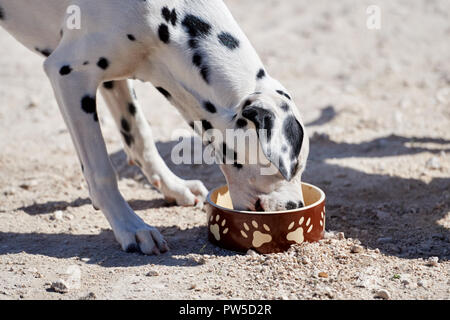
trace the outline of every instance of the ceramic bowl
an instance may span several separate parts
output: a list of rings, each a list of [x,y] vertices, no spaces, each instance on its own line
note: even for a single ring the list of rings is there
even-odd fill
[[[288,211],[272,212],[260,212],[238,211],[233,209],[231,198],[227,186],[220,187],[210,192],[207,199],[208,238],[214,244],[225,249],[240,252],[246,252],[250,249],[262,254],[276,253],[288,250],[291,245],[306,242],[314,242],[323,239],[325,228],[326,215],[325,202],[325,193],[317,187],[303,182],[302,186],[305,203],[305,207]]]

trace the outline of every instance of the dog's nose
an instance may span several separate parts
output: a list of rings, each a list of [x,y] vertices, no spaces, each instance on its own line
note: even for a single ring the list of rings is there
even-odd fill
[[[302,208],[304,207],[304,202],[302,201],[297,202],[291,201],[290,201],[286,203],[286,210],[292,210]]]
[[[303,201],[302,200],[296,201],[289,201],[283,204],[284,203],[277,202],[279,203],[273,202],[263,201],[259,198],[254,205],[254,211],[258,212],[273,211],[278,211],[293,210],[303,208],[305,205]]]

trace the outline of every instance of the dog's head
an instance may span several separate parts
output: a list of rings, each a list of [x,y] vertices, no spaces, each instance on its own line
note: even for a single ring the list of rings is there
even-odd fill
[[[306,164],[309,151],[309,141],[295,105],[290,96],[282,90],[275,90],[274,92],[254,93],[243,100],[236,110],[236,113],[228,127],[233,133],[233,138],[226,137],[225,154],[229,161],[221,167],[227,181],[234,208],[238,210],[263,211],[277,211],[294,209],[304,206],[304,202],[301,185],[301,176]],[[234,149],[234,154],[229,150]]]

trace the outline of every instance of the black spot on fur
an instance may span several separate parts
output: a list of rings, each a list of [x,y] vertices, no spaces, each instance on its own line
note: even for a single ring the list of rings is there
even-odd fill
[[[109,67],[109,62],[106,58],[102,57],[101,57],[97,63],[97,66],[102,69],[105,70]]]
[[[304,134],[303,129],[297,119],[293,116],[289,116],[284,120],[283,127],[283,133],[288,143],[291,148],[291,157],[293,160],[299,157],[303,141]]]
[[[198,67],[202,67],[201,66],[203,60],[202,55],[201,55],[197,53],[195,55],[194,53],[193,60],[193,64]]]
[[[135,115],[137,111],[135,105],[133,103],[129,103],[128,106],[128,110],[130,114],[134,116]]]
[[[247,126],[248,124],[247,120],[241,118],[237,120],[236,125],[239,128],[243,128]]]
[[[210,82],[209,78],[210,74],[210,71],[208,66],[203,66],[200,71],[201,75],[205,82],[209,84]]]
[[[4,20],[5,19],[4,12],[3,8],[1,6],[0,9],[0,20]]]
[[[156,88],[166,99],[170,99],[171,98],[171,94],[168,91],[161,87],[156,87]]]
[[[114,82],[112,81],[106,81],[108,82],[104,82],[103,85],[104,88],[110,90],[114,88]]]
[[[209,102],[205,102],[204,106],[207,111],[211,113],[215,113],[217,112],[217,108],[211,103]]]
[[[127,34],[128,39],[131,41],[136,41],[136,40],[135,36],[131,34]]]
[[[93,114],[94,118],[94,121],[98,121],[98,118],[96,105],[96,101],[95,97],[92,97],[88,95],[87,95],[83,97],[81,101],[81,106],[83,111],[89,114]]]
[[[288,94],[281,90],[277,90],[276,92],[281,95],[289,99],[290,100],[292,100],[290,96]]]
[[[84,63],[83,61],[83,65],[88,65],[89,63],[89,61],[85,61]]]
[[[127,133],[131,131],[131,127],[129,123],[126,119],[122,118],[121,121],[121,126],[123,130],[123,131],[127,132]]]
[[[262,69],[260,69],[257,74],[257,79],[263,79],[266,75],[265,71]]]
[[[126,132],[122,131],[121,132],[121,133],[128,147],[129,145],[129,147],[134,143],[134,139],[132,135]]]
[[[211,31],[211,25],[200,18],[190,14],[187,14],[182,22],[183,26],[190,36],[194,38],[197,37],[205,37],[209,35]]]
[[[280,172],[283,176],[283,177],[287,177],[290,176],[288,173],[284,164],[284,161],[281,159],[279,159],[279,161],[278,168]]]
[[[61,67],[60,72],[59,70],[60,75],[65,76],[63,75],[67,75],[71,73],[72,69],[69,65],[64,65],[66,66]]]
[[[242,113],[243,117],[253,122],[259,134],[259,130],[266,130],[267,140],[270,141],[271,139],[275,116],[271,111],[258,107],[251,107],[245,109]]]
[[[226,32],[223,32],[218,35],[218,36],[220,43],[227,47],[228,49],[233,50],[239,47],[240,43],[238,39],[237,39],[232,35],[231,34]]]
[[[192,49],[197,49],[199,46],[199,42],[195,39],[190,39],[188,42],[189,47]]]
[[[243,110],[244,109],[252,104],[252,101],[250,100],[246,100],[243,106]]]
[[[189,125],[192,129],[195,129],[195,125],[194,122],[190,122]]]
[[[213,129],[213,128],[212,124],[208,121],[206,120],[202,120],[202,126],[205,132],[206,131]]]
[[[174,9],[171,11],[168,7],[164,7],[162,10],[162,14],[164,18],[167,22],[168,24],[169,22],[174,26],[176,26],[178,19],[177,14],[175,9]]]
[[[46,57],[49,57],[51,55],[52,51],[53,50],[47,49],[40,49],[36,47],[35,50],[41,54]]]
[[[222,149],[219,151],[223,154],[222,155],[223,164],[229,164],[232,162],[235,167],[239,169],[243,168],[242,167],[242,165],[238,163],[238,156],[236,152],[228,147],[226,144],[227,143],[222,143]]]
[[[159,26],[158,33],[159,37],[161,41],[167,44],[170,42],[170,34],[168,26],[166,24],[162,24]]]
[[[304,205],[303,201],[299,201],[298,206],[298,208],[302,208],[305,207],[305,203]]]
[[[286,103],[282,103],[280,107],[281,107],[282,110],[286,112],[290,110],[290,108],[288,104]]]

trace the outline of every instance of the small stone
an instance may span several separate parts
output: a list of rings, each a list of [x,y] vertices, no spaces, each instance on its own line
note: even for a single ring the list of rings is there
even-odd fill
[[[351,253],[361,253],[363,251],[363,247],[362,247],[358,245],[354,245],[351,249]]]
[[[197,285],[196,284],[192,284],[189,288],[188,290],[193,290],[197,288]]]
[[[62,220],[63,218],[63,212],[61,211],[55,211],[54,214],[54,219],[57,220]]]
[[[436,267],[439,265],[439,258],[437,257],[430,257],[427,261],[427,266]]]
[[[337,234],[337,238],[340,240],[344,240],[345,239],[345,235],[344,232],[340,232]]]
[[[427,281],[422,279],[423,280],[419,280],[417,283],[417,286],[421,287],[425,287],[423,288],[427,287]]]
[[[321,278],[328,278],[329,277],[328,273],[324,272],[319,272],[318,276]]]
[[[390,300],[391,297],[389,291],[388,291],[384,289],[377,291],[376,295],[375,293],[375,298],[380,298],[386,300]]]
[[[147,273],[146,274],[147,277],[154,277],[159,276],[159,273],[156,271],[152,270]]]
[[[311,260],[309,258],[305,257],[303,257],[301,261],[304,265],[307,265],[311,263]]]
[[[426,168],[433,170],[438,170],[442,168],[439,158],[435,157],[431,157],[425,164]]]
[[[51,289],[56,292],[59,293],[63,294],[68,292],[69,290],[69,288],[66,282],[65,281],[60,279],[56,281],[51,284]]]
[[[249,249],[246,254],[246,255],[251,256],[258,256],[258,253],[253,250]]]
[[[85,296],[82,297],[78,300],[96,300],[97,298],[95,294],[96,293],[90,292]]]
[[[86,262],[86,263],[90,261],[90,258],[82,258],[81,260],[82,262]]]

